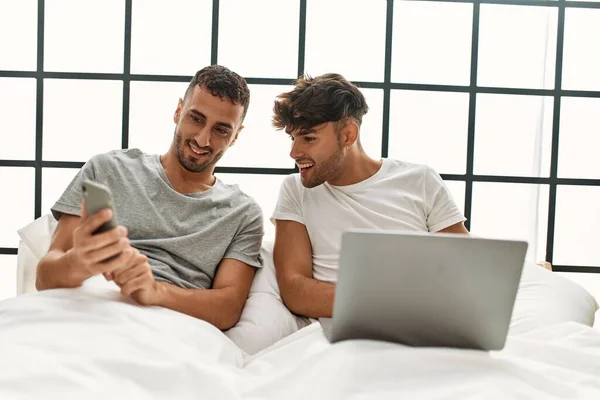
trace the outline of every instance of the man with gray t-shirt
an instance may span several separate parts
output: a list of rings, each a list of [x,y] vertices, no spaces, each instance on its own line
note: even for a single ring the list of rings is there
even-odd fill
[[[118,285],[124,295],[130,296],[140,304],[161,306],[205,320],[223,330],[229,329],[238,322],[257,267],[261,267],[260,250],[263,234],[263,218],[261,209],[253,199],[245,194],[235,185],[227,185],[213,175],[216,163],[237,139],[249,104],[249,90],[244,78],[222,66],[210,66],[196,72],[174,113],[175,131],[172,143],[167,153],[161,156],[146,154],[137,149],[117,150],[92,157],[82,168],[51,210],[58,223],[50,249],[38,264],[36,284],[37,290],[77,287],[90,277],[101,274]],[[113,195],[115,216],[107,209],[88,217],[82,198],[81,184],[86,178],[109,186]],[[113,216],[120,226],[109,231],[93,235],[94,231]]]

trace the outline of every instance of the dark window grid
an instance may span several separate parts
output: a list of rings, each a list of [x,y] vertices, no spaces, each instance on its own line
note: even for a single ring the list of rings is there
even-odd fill
[[[600,91],[561,90],[565,8],[600,8],[600,3],[540,0],[429,0],[441,2],[473,3],[473,22],[470,86],[464,86],[397,83],[391,81],[391,66],[394,0],[388,0],[387,4],[384,73],[384,82],[353,82],[363,88],[384,89],[382,140],[382,156],[387,158],[389,149],[389,133],[390,99],[392,90],[414,90],[470,93],[467,151],[467,171],[465,175],[441,174],[444,179],[465,182],[465,215],[468,219],[466,225],[470,227],[473,182],[548,184],[550,189],[546,260],[552,263],[557,185],[575,185],[600,186],[600,179],[563,179],[557,177],[560,106],[562,96],[600,98]],[[476,86],[477,72],[479,13],[481,4],[545,6],[558,8],[558,30],[555,81],[555,89],[533,89],[486,87]],[[554,111],[552,137],[551,172],[549,178],[484,175],[475,175],[473,171],[476,101],[478,93],[554,96]],[[127,0],[125,4],[124,73],[119,74],[54,72],[43,72],[44,10],[44,0],[38,0],[38,59],[36,71],[0,71],[0,77],[28,77],[37,79],[36,128],[36,157],[35,161],[0,160],[0,166],[35,167],[35,218],[41,217],[41,180],[42,168],[48,167],[61,168],[80,168],[84,163],[64,161],[42,161],[43,78],[123,80],[123,105],[122,148],[128,148],[129,93],[131,81],[166,82],[188,82],[192,76],[130,74],[132,0]],[[304,71],[307,0],[300,0],[298,75]],[[298,171],[294,168],[268,168],[218,167],[216,172],[247,174],[280,174],[285,175]],[[218,32],[219,0],[213,0],[211,62],[215,65],[218,61]],[[295,79],[247,78],[248,84],[277,85],[288,85]],[[597,266],[554,266],[556,271],[581,272],[600,272]],[[16,248],[0,248],[0,254],[16,254]]]

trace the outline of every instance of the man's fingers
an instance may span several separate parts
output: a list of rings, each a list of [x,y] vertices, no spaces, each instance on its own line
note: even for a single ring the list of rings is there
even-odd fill
[[[94,275],[99,274],[110,273],[128,263],[132,255],[131,247],[124,250],[115,258],[110,261],[97,262],[87,269]]]
[[[147,283],[151,281],[151,279],[148,272],[131,280],[121,287],[121,293],[125,295],[130,295],[134,292],[138,290],[143,288]]]
[[[99,263],[106,260],[111,257],[118,255],[124,251],[129,245],[129,240],[125,237],[121,238],[111,242],[104,246],[98,246],[98,248],[89,252],[88,258],[91,263]],[[98,244],[95,240],[94,245]]]
[[[149,270],[145,264],[138,264],[133,267],[121,272],[120,274],[115,273],[114,278],[115,282],[120,286],[122,286],[126,284],[130,281],[146,273]]]
[[[82,223],[82,232],[87,235],[90,235],[106,222],[110,220],[112,216],[112,210],[107,208],[108,209],[103,209],[93,215],[88,217],[85,222]]]
[[[116,243],[127,236],[127,232],[126,228],[122,226],[118,226],[117,228],[104,232],[94,235],[88,236],[79,242],[80,247],[83,251],[88,252],[102,249],[103,248]]]
[[[134,248],[134,255],[130,259],[128,263],[116,269],[112,272],[114,278],[116,278],[126,271],[140,264],[144,264],[147,262],[147,258],[145,255],[141,254]]]
[[[83,201],[82,199],[81,214],[81,221],[84,222],[86,221],[88,217],[86,204],[84,199]]]

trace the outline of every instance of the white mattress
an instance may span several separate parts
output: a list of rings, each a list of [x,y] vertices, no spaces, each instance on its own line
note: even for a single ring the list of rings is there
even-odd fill
[[[431,399],[459,399],[472,398],[501,399],[600,398],[600,331],[580,324],[562,323],[510,337],[504,351],[489,353],[465,350],[412,348],[396,344],[368,341],[349,341],[330,346],[318,324],[311,325],[252,357],[247,356],[222,333],[207,323],[166,309],[138,306],[120,296],[114,289],[86,286],[73,290],[56,290],[30,294],[0,302],[0,399],[200,399],[388,399],[408,398]]]

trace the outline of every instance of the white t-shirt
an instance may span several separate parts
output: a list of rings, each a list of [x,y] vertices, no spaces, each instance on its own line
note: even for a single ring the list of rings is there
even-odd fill
[[[442,178],[431,167],[384,158],[382,165],[378,172],[369,178],[356,184],[345,186],[336,186],[325,183],[309,190],[302,185],[299,174],[287,176],[281,187],[276,208],[271,220],[292,220],[305,225],[311,242],[313,254],[313,275],[315,279],[331,282],[336,282],[342,233],[350,228],[367,229],[383,229],[428,232],[436,232],[452,225],[466,220],[456,205]]]

